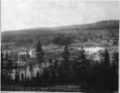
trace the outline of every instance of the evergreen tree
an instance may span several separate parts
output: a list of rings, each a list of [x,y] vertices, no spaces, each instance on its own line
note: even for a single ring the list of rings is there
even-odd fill
[[[81,49],[78,54],[76,61],[77,61],[79,67],[83,69],[81,70],[84,70],[85,71],[87,67],[88,63],[87,61],[85,52],[83,47],[81,47]]]
[[[18,72],[16,72],[15,77],[15,83],[18,84],[19,84],[19,76]]]
[[[68,50],[68,45],[65,45],[63,53],[63,61],[65,65],[66,70],[67,69],[69,61],[69,58],[70,54]]]
[[[29,69],[32,74],[33,71],[33,66],[31,64]]]
[[[47,68],[45,68],[43,73],[41,77],[43,79],[42,82],[44,84],[48,84],[48,83],[50,76],[49,77],[50,72],[49,74],[49,69]]]
[[[3,57],[4,55],[5,54],[1,53],[1,61],[5,60],[4,59]]]
[[[5,56],[5,60],[8,61],[9,60],[9,56],[7,52],[6,52]]]
[[[24,81],[24,75],[25,74],[21,73],[21,80]]]
[[[104,68],[110,67],[110,57],[109,53],[107,49],[105,49],[105,50],[101,55],[101,61],[103,65],[104,66],[106,67]]]
[[[8,61],[7,68],[10,69],[13,67],[13,62],[10,58]]]
[[[13,63],[13,62],[10,57],[8,53],[7,54],[6,52],[5,59],[7,62],[6,67],[7,69],[11,69],[13,66],[12,67]]]
[[[103,53],[101,55],[101,64],[99,69],[97,70],[99,70],[98,74],[99,72],[98,77],[99,82],[100,80],[100,85],[104,87],[105,88],[110,88],[111,86],[111,84],[112,80],[111,82],[112,78],[111,75],[112,77],[111,66],[110,61],[110,57],[109,53],[107,49],[106,48],[104,52],[103,50]]]
[[[54,67],[55,71],[57,69],[58,65],[58,60],[56,59],[54,63],[55,66]]]
[[[37,78],[38,79],[40,75],[39,76],[39,71],[37,71],[36,79]]]
[[[2,69],[4,67],[3,64],[4,66],[3,60],[4,62],[3,53],[1,53],[1,65]]]
[[[109,53],[107,49],[105,49],[105,50],[101,55],[101,66],[102,72],[100,73],[104,75],[108,75],[112,72],[110,72],[111,67],[110,62],[110,57]]]
[[[55,75],[55,79],[57,82],[57,80],[58,68],[57,70],[58,66],[58,60],[56,59],[54,64],[54,68],[55,72],[54,71]]]
[[[83,47],[81,47],[81,50],[80,50],[76,59],[75,65],[76,77],[78,80],[83,81],[85,80],[87,73],[88,69],[87,71],[88,67],[88,61],[87,61],[85,52]]]
[[[119,59],[117,58],[119,57],[118,52],[114,52],[112,57],[112,61],[116,64],[118,64]]]
[[[39,82],[40,80],[40,75],[38,70],[36,76],[36,81]]]
[[[118,56],[118,52],[114,52],[112,56],[112,67],[114,71],[114,73],[118,72],[118,64],[119,66],[118,62],[119,62]]]
[[[85,52],[83,47],[82,46],[80,52],[79,50],[78,59],[79,63],[81,63],[86,60],[86,57]]]
[[[25,74],[21,73],[21,84],[24,85],[25,79],[24,80],[24,75]],[[16,79],[16,81],[17,81],[17,80]]]
[[[38,40],[36,47],[36,53],[37,61],[40,63],[44,62],[44,52],[42,48],[41,42],[39,41]]]
[[[118,90],[118,68],[119,62],[118,64],[119,61],[118,56],[118,52],[114,52],[112,56],[112,82],[111,80],[113,87],[113,88]]]

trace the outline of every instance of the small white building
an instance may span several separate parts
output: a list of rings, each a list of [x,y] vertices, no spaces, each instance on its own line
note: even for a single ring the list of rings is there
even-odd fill
[[[35,58],[36,56],[36,50],[35,49],[31,49],[29,52],[29,54],[31,58]]]
[[[88,56],[93,58],[93,60],[100,60],[100,52],[105,50],[105,48],[101,47],[85,47],[84,50],[85,52]],[[81,48],[78,48],[78,50],[81,50]]]

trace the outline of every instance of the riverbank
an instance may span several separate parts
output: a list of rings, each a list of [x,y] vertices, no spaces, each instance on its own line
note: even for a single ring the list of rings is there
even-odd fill
[[[26,87],[28,86],[25,87],[16,85],[13,85],[9,86],[2,86],[1,90],[2,88],[2,91],[31,91],[35,92],[33,91],[49,92],[47,91],[52,92],[73,92],[88,93],[119,93],[116,91],[107,90],[97,89],[81,89],[79,86],[75,85],[59,85],[44,87]]]

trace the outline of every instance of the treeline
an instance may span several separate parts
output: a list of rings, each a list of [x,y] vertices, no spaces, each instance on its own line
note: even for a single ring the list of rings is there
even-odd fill
[[[98,29],[90,30],[91,29],[87,30],[82,30],[76,29],[72,31],[68,31],[64,32],[65,31],[61,32],[63,31],[55,32],[54,30],[52,31],[36,31],[38,32],[34,31],[30,32],[29,31],[25,33],[16,33],[18,32],[14,33],[4,34],[3,32],[2,37],[2,43],[5,45],[2,45],[2,49],[3,48],[7,49],[7,45],[8,43],[10,47],[8,48],[21,47],[34,47],[36,42],[37,39],[38,41],[38,39],[42,41],[41,43],[45,45],[48,45],[52,43],[55,43],[56,39],[60,38],[59,37],[64,39],[69,32],[69,34],[72,41],[73,39],[74,43],[78,43],[91,42],[89,41],[94,42],[99,42],[103,40],[106,40],[109,44],[109,42],[113,45],[118,45],[118,41],[119,29],[116,29],[112,28],[110,29],[104,29],[96,30]],[[61,41],[58,42],[62,43]]]
[[[15,80],[10,79],[10,76],[8,75],[9,76],[5,75],[2,71],[1,84],[4,85],[13,85],[11,84],[21,85],[25,87],[39,87],[57,85],[76,85],[80,86],[81,89],[92,89],[111,90],[118,90],[118,52],[114,52],[112,55],[112,60],[110,60],[110,55],[107,49],[105,51],[101,52],[101,57],[100,55],[101,60],[98,62],[95,61],[91,59],[87,59],[86,54],[83,47],[81,47],[81,50],[79,50],[75,57],[71,59],[71,54],[69,50],[69,45],[65,43],[63,52],[61,55],[62,59],[60,62],[60,60],[56,58],[52,58],[48,61],[53,64],[46,68],[44,68],[43,74],[40,74],[38,71],[36,77],[30,78],[32,79],[25,78],[23,74],[21,75],[22,79],[22,80],[19,79],[19,75],[17,72],[16,75]],[[42,48],[42,46],[40,42],[38,42],[36,47],[37,57],[36,57],[39,64],[40,64],[43,62],[45,62],[45,54]],[[32,67],[31,68],[32,70]]]

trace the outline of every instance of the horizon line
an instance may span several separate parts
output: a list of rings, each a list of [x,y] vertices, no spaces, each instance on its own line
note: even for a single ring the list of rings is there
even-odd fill
[[[16,29],[6,30],[1,30],[1,32],[5,32],[14,31],[19,31],[26,30],[39,29],[47,29],[58,28],[70,26],[73,26],[82,25],[80,26],[84,25],[93,24],[104,21],[120,21],[119,19],[108,19],[104,20],[100,20],[95,22],[86,23],[82,24],[76,24],[66,25],[52,26],[48,26],[36,27],[32,27],[20,29]]]

